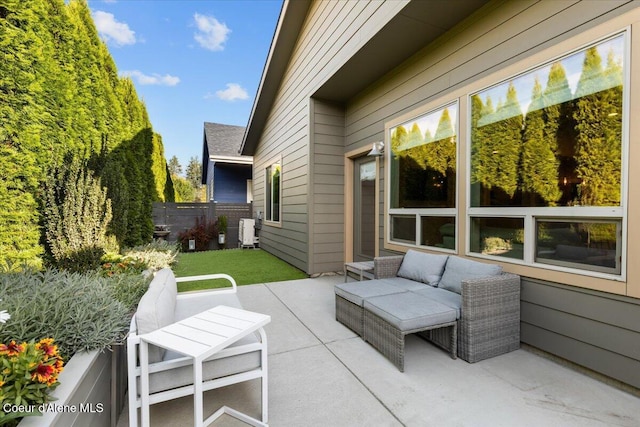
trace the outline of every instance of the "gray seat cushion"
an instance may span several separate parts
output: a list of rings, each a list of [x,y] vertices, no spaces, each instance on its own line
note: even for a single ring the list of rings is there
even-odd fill
[[[397,288],[403,291],[420,290],[429,286],[421,282],[415,281],[409,279],[398,277],[392,277],[390,278],[378,279]]]
[[[450,256],[445,267],[445,270],[440,281],[439,287],[460,294],[462,281],[472,280],[487,277],[500,275],[502,271],[502,267],[494,264],[488,264],[462,258],[455,256]]]
[[[461,311],[462,298],[460,294],[453,292],[441,288],[425,287],[421,290],[417,290],[411,291],[419,295],[426,297],[456,310],[456,318],[459,319]]]
[[[413,250],[408,250],[404,257],[401,265],[398,271],[397,276],[427,284],[431,286],[437,286],[443,273],[449,255],[438,255],[425,253]]]
[[[456,311],[452,308],[428,298],[417,294],[413,292],[404,292],[406,293],[369,298],[364,301],[364,309],[383,319],[401,331],[409,331],[414,330],[427,329],[432,326],[452,322],[456,320]]]
[[[386,282],[382,280],[370,280],[372,281],[354,282],[335,285],[335,294],[357,305],[363,306],[363,300],[367,298],[384,295],[395,294],[401,292],[405,292],[405,289]]]

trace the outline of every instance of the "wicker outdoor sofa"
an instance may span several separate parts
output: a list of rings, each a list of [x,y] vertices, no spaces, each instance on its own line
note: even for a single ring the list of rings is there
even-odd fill
[[[520,345],[520,279],[518,275],[503,272],[500,266],[478,262],[455,256],[435,255],[409,250],[405,256],[378,257],[374,259],[374,280],[341,284],[335,287],[336,319],[351,329],[376,348],[400,369],[404,371],[404,336],[410,333],[415,333],[450,352],[453,358],[457,356],[470,363],[482,360],[518,349]]]

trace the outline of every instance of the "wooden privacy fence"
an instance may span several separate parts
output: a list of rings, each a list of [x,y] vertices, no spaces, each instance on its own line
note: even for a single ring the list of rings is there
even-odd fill
[[[165,239],[169,241],[177,241],[179,233],[188,229],[196,225],[196,220],[204,217],[208,221],[216,221],[219,216],[224,215],[228,218],[227,234],[226,239],[227,243],[225,247],[230,248],[238,247],[238,236],[239,220],[242,218],[252,218],[253,207],[252,203],[167,203],[157,202],[153,204],[153,221],[154,225],[166,225],[170,233]],[[211,243],[211,248],[217,247],[217,241]]]

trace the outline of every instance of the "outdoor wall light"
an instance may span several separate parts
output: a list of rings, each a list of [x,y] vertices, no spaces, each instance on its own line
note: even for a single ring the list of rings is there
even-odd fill
[[[384,151],[384,142],[380,141],[378,142],[374,142],[372,145],[372,149],[367,155],[367,156],[378,157],[383,155]]]

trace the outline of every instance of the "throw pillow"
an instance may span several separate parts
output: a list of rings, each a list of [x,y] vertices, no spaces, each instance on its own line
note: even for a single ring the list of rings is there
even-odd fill
[[[174,322],[174,316],[177,293],[177,285],[174,274],[168,267],[157,272],[148,289],[140,300],[136,313],[136,321],[139,335],[151,332],[168,325]],[[148,354],[149,362],[153,363],[161,361],[165,352],[162,348],[150,345]]]
[[[437,255],[420,252],[413,250],[409,250],[405,255],[396,276],[420,282],[436,287],[441,278],[444,269],[449,255]]]
[[[482,263],[458,257],[452,256],[448,259],[444,272],[440,281],[439,287],[456,293],[461,294],[461,281],[477,279],[490,276],[495,276],[502,273],[502,267],[498,265]]]

